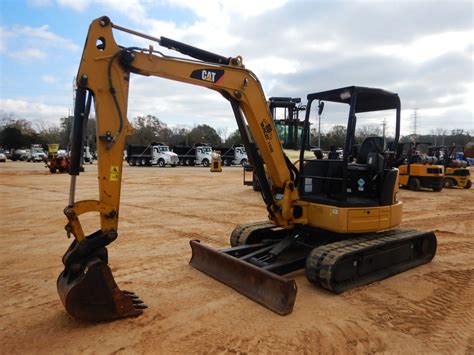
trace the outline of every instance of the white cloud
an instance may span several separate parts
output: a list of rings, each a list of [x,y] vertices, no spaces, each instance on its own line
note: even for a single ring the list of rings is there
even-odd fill
[[[54,47],[67,49],[73,51],[79,50],[79,46],[72,41],[68,39],[62,37],[50,31],[48,25],[44,25],[36,28],[28,26],[14,26],[13,30],[17,37],[24,37],[28,40],[37,41],[44,41],[44,44]]]
[[[408,44],[396,44],[379,46],[372,49],[375,53],[387,56],[394,56],[407,61],[419,64],[431,60],[448,53],[453,52],[461,52],[465,50],[470,46],[474,45],[474,30],[468,31],[446,32],[433,34],[417,38]]]
[[[251,69],[255,73],[260,76],[268,73],[271,74],[287,74],[296,73],[299,68],[299,63],[294,60],[289,60],[284,58],[272,56],[263,57],[256,59],[247,60],[245,64],[247,68]]]
[[[7,46],[8,40],[10,40],[13,36],[14,38],[14,34],[3,27],[0,27],[0,53],[4,52],[7,50]]]
[[[0,35],[1,39],[0,46],[0,52],[4,53],[13,58],[27,62],[31,60],[41,59],[45,59],[49,48],[57,48],[66,49],[73,52],[77,52],[80,47],[71,40],[60,36],[50,31],[48,24],[38,27],[22,26],[16,25],[9,28],[0,28]],[[14,46],[9,47],[10,42],[14,42]]]
[[[138,21],[144,17],[146,13],[141,1],[139,0],[71,0],[55,0],[59,6],[69,8],[75,11],[83,13],[91,7],[96,5],[104,8],[108,12],[116,11],[117,12],[129,16],[133,21]]]
[[[91,2],[90,0],[78,0],[80,1],[74,0],[56,0],[59,6],[70,8],[76,11],[83,12],[88,8]]]
[[[53,84],[53,83],[57,82],[57,78],[51,75],[42,75],[41,78],[41,80],[49,84]]]
[[[28,5],[35,7],[47,7],[52,5],[53,3],[53,1],[51,0],[28,0]]]
[[[26,48],[20,51],[11,52],[9,55],[11,57],[19,60],[28,62],[37,59],[43,59],[47,57],[47,54],[43,51],[37,48]]]
[[[53,105],[31,100],[9,99],[0,99],[0,111],[3,111],[7,113],[13,113],[15,116],[30,120],[34,122],[41,121],[46,122],[50,124],[54,124],[58,122],[60,117],[67,116],[69,108],[67,106]]]
[[[260,0],[262,1],[248,0],[231,1],[221,0],[203,0],[199,1],[179,0],[170,0],[165,2],[170,6],[177,6],[189,9],[195,13],[199,17],[207,19],[217,19],[224,14],[231,14],[247,17],[253,17],[258,16],[265,12],[281,7],[288,1],[286,0]]]

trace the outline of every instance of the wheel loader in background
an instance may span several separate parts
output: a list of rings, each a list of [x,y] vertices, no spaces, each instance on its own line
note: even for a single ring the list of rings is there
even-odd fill
[[[398,165],[400,175],[399,180],[400,185],[414,191],[418,191],[422,188],[431,189],[436,192],[442,191],[444,184],[444,166],[438,164],[438,158],[435,157],[430,143],[422,142],[411,142],[409,143],[400,143],[397,147],[397,167]],[[419,150],[421,146],[428,147],[427,154],[421,154]]]
[[[465,161],[456,159],[456,145],[453,143],[452,147],[444,146],[438,146],[432,147],[433,153],[436,158],[441,162],[444,167],[444,187],[449,188],[460,187],[466,189],[470,189],[472,185],[470,178],[470,172],[467,166],[467,162]]]
[[[146,307],[134,293],[118,289],[108,263],[107,245],[117,239],[125,137],[134,131],[127,119],[127,99],[131,73],[148,76],[152,75],[208,88],[219,92],[230,103],[246,148],[261,183],[262,196],[268,212],[268,219],[262,222],[239,225],[230,235],[232,248],[219,251],[204,245],[196,240],[190,241],[192,252],[190,264],[195,268],[232,287],[253,300],[282,315],[292,312],[297,290],[295,281],[281,275],[303,268],[310,282],[337,293],[390,276],[431,261],[436,251],[435,233],[400,228],[403,207],[398,192],[398,169],[393,167],[394,152],[386,150],[382,137],[372,137],[363,142],[355,159],[353,155],[356,114],[372,111],[393,110],[396,123],[395,143],[398,141],[400,126],[400,101],[398,95],[378,89],[349,87],[309,95],[302,141],[309,135],[309,117],[313,102],[328,101],[340,104],[348,109],[348,131],[342,160],[304,160],[305,143],[300,152],[300,165],[298,170],[284,154],[261,85],[254,73],[245,68],[241,57],[224,57],[164,37],[154,38],[113,24],[106,16],[93,21],[89,29],[77,76],[70,173],[71,179],[69,202],[64,211],[68,221],[65,230],[75,238],[63,257],[64,269],[57,281],[59,295],[68,313],[81,320],[100,321],[140,315]],[[95,106],[97,133],[99,200],[75,201],[76,178],[79,173],[85,123],[93,99]],[[140,36],[193,58],[189,59],[166,56],[150,48],[120,47],[114,40],[113,29]],[[88,236],[84,234],[79,218],[87,212],[100,213],[100,229]],[[265,179],[264,163],[272,182],[271,188]]]
[[[67,153],[63,153],[59,151],[59,144],[48,144],[48,154],[44,159],[45,165],[49,170],[53,174],[57,172],[62,173],[67,172],[69,168],[70,161]]]
[[[301,98],[281,97],[270,97],[268,101],[268,106],[274,122],[276,131],[284,149],[284,154],[293,162],[299,159],[299,149],[302,144],[301,140],[303,127],[303,121],[299,119],[299,114],[306,109],[306,106],[301,104]],[[254,191],[261,191],[259,180],[253,168],[252,164],[248,164],[243,167],[243,184],[252,186]],[[249,175],[250,179],[245,178]],[[268,175],[266,179],[271,178]]]

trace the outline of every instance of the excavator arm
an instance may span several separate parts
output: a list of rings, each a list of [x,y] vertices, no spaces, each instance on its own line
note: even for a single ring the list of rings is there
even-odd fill
[[[306,221],[304,203],[299,202],[297,186],[297,171],[284,155],[260,82],[255,75],[244,67],[241,57],[227,58],[163,37],[155,38],[115,25],[105,16],[93,21],[90,26],[77,75],[77,87],[74,117],[70,172],[71,180],[69,203],[64,212],[68,220],[65,231],[75,239],[63,258],[65,269],[58,279],[58,289],[60,297],[68,312],[78,318],[88,320],[106,320],[139,315],[146,306],[135,294],[118,288],[107,265],[108,259],[106,246],[117,238],[124,145],[127,136],[133,134],[133,129],[127,118],[128,91],[131,73],[147,76],[155,76],[203,87],[217,91],[230,102],[247,150],[263,183],[262,192],[272,224],[287,229]],[[83,133],[93,100],[97,124],[99,200],[75,201],[76,176],[79,175],[83,142]],[[157,42],[162,46],[179,51],[198,60],[165,56],[151,48],[144,49],[135,47],[125,48],[117,44],[113,35],[113,29],[127,32]],[[88,236],[84,234],[79,217],[88,212],[100,213],[100,230]],[[272,180],[272,188],[266,182],[263,162]]]

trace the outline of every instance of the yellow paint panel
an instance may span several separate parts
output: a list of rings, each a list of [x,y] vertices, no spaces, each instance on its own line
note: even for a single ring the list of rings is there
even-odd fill
[[[380,208],[365,208],[363,209],[350,209],[348,212],[348,230],[357,232],[360,231],[375,231],[379,229]]]
[[[388,229],[390,228],[391,214],[391,207],[389,206],[387,207],[381,207],[380,209],[379,228],[380,229]]]

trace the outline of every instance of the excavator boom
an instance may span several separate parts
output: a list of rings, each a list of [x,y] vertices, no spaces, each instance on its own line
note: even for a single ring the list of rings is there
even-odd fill
[[[67,234],[76,238],[62,259],[66,269],[59,276],[57,284],[60,297],[67,311],[77,318],[88,320],[106,320],[139,315],[146,306],[134,293],[121,291],[116,284],[108,265],[106,246],[117,238],[124,144],[127,136],[133,134],[133,129],[127,119],[127,107],[130,73],[161,77],[215,90],[230,102],[249,154],[264,176],[263,160],[273,176],[273,189],[266,185],[263,192],[269,215],[274,224],[290,229],[293,224],[304,221],[304,216],[297,216],[292,212],[294,201],[298,200],[298,193],[293,184],[294,176],[283,153],[260,83],[255,75],[244,67],[241,57],[228,58],[163,37],[155,38],[113,24],[107,16],[92,21],[86,40],[77,76],[77,89],[74,116],[70,174],[71,182],[69,203],[64,212],[68,220],[66,227]],[[99,200],[75,201],[76,176],[79,175],[84,131],[93,100],[97,123]],[[164,56],[152,48],[125,48],[117,44],[113,35],[113,29],[143,37],[156,42],[161,46],[175,50],[198,60]],[[98,212],[100,216],[100,229],[91,235],[85,236],[78,217],[87,212]],[[203,255],[207,252],[200,244],[193,248],[196,255]],[[238,284],[245,285],[255,272],[241,272],[247,277]],[[246,264],[237,259],[230,259],[242,267]],[[192,264],[199,268],[196,257]]]

